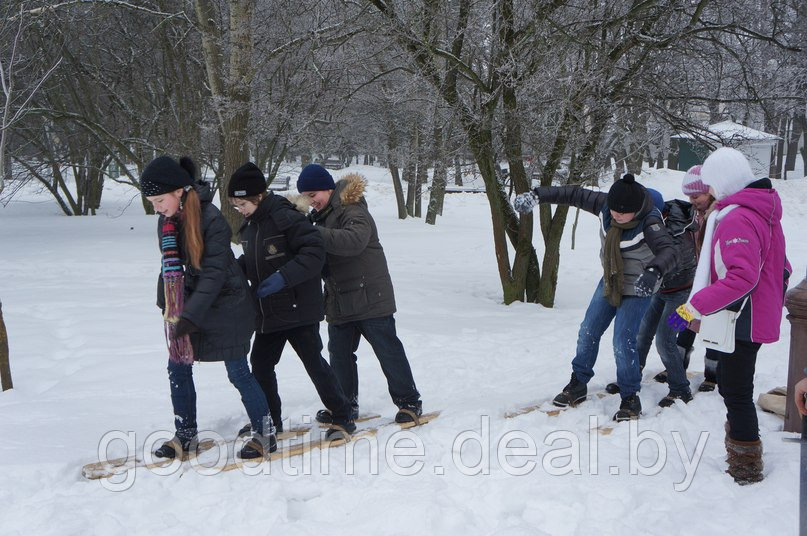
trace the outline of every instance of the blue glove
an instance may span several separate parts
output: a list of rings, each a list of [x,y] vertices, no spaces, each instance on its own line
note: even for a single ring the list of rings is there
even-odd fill
[[[286,282],[282,274],[278,270],[260,283],[257,290],[257,296],[260,298],[264,298],[281,290],[286,286]]]
[[[539,201],[538,196],[532,190],[527,192],[523,193],[516,196],[513,202],[513,206],[516,211],[523,214],[526,213],[531,212],[535,206]]]
[[[667,322],[668,326],[673,330],[679,332],[684,331],[690,324],[695,317],[686,304],[680,306],[668,317]]]
[[[649,267],[642,273],[635,283],[635,292],[637,297],[647,297],[651,296],[655,293],[658,282],[661,276],[657,269]]]

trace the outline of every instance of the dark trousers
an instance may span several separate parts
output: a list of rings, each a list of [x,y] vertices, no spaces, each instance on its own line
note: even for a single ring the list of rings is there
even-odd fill
[[[717,371],[717,380],[719,393],[723,397],[727,412],[727,418],[730,428],[729,437],[738,441],[754,441],[759,439],[758,420],[753,397],[755,365],[757,354],[762,344],[737,340],[735,346],[735,350],[732,354],[728,354],[707,349],[707,357],[718,360]]]
[[[401,342],[396,333],[394,316],[389,316],[356,321],[337,325],[328,324],[329,338],[328,347],[331,365],[339,380],[346,395],[354,402],[358,402],[358,379],[356,351],[362,335],[370,343],[387,380],[389,392],[393,402],[399,407],[419,401],[420,395],[416,387],[408,360]]]
[[[275,368],[279,361],[286,343],[288,341],[302,362],[308,375],[312,381],[322,402],[331,412],[336,420],[348,420],[350,413],[350,404],[342,390],[336,376],[326,360],[322,356],[323,345],[319,332],[319,324],[313,324],[265,334],[256,334],[250,358],[252,366],[252,372],[266,395],[273,421],[277,423],[281,422],[281,399],[279,395]]]
[[[707,351],[704,358],[704,371],[705,381],[716,383],[717,381],[716,375],[717,361],[717,352],[711,353]],[[677,345],[688,351],[693,348],[696,336],[696,333],[688,329],[686,329],[679,333],[677,340]]]

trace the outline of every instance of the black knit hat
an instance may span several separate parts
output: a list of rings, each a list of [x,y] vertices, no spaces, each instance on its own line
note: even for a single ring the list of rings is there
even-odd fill
[[[236,198],[248,197],[252,197],[266,192],[267,185],[266,180],[260,168],[251,162],[247,162],[236,170],[231,176],[228,185],[228,196]]]
[[[308,164],[301,172],[297,181],[297,188],[300,193],[316,191],[331,190],[335,189],[335,182],[329,172],[323,166],[316,164]]]
[[[615,181],[608,193],[607,200],[608,207],[616,212],[623,213],[632,213],[639,212],[644,204],[646,193],[646,189],[640,184],[635,181],[635,177],[631,174],[626,174],[619,180]]]
[[[181,157],[179,162],[168,156],[160,156],[149,163],[144,170],[140,178],[141,189],[144,196],[148,197],[162,195],[175,190],[188,187],[194,185],[195,165],[189,157]]]

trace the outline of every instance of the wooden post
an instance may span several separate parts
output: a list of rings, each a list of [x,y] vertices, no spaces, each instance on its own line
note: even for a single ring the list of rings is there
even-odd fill
[[[784,431],[802,433],[802,419],[795,405],[793,397],[794,387],[797,382],[805,377],[805,367],[807,367],[807,277],[798,284],[798,285],[787,292],[785,303],[788,313],[787,317],[791,325],[791,336],[787,388],[786,413],[785,418]]]

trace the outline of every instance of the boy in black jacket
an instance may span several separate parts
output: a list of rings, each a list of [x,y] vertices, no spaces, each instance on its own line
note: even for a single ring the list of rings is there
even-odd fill
[[[602,248],[600,254],[604,274],[591,300],[578,334],[576,354],[572,362],[571,380],[553,402],[556,406],[565,407],[584,401],[587,396],[587,384],[594,375],[593,367],[596,361],[601,337],[613,320],[615,325],[613,343],[617,369],[617,379],[622,399],[619,411],[614,416],[614,420],[620,421],[639,418],[641,405],[638,395],[641,378],[636,338],[641,321],[650,302],[650,296],[658,290],[662,276],[675,267],[676,259],[673,242],[647,190],[635,181],[633,175],[628,174],[615,183],[607,194],[575,186],[553,187],[539,187],[516,197],[514,207],[521,213],[529,212],[538,203],[548,203],[572,205],[600,216]]]
[[[228,194],[233,205],[246,219],[239,232],[244,254],[238,259],[258,298],[257,330],[251,353],[252,371],[266,394],[273,421],[281,432],[281,400],[279,396],[275,369],[287,340],[300,358],[323,403],[334,414],[330,436],[341,430],[351,434],[355,429],[351,406],[329,364],[321,355],[323,347],[319,332],[319,323],[324,316],[320,275],[325,259],[324,243],[319,233],[303,214],[286,198],[266,191],[266,181],[260,169],[249,161],[233,173],[228,186]]]

